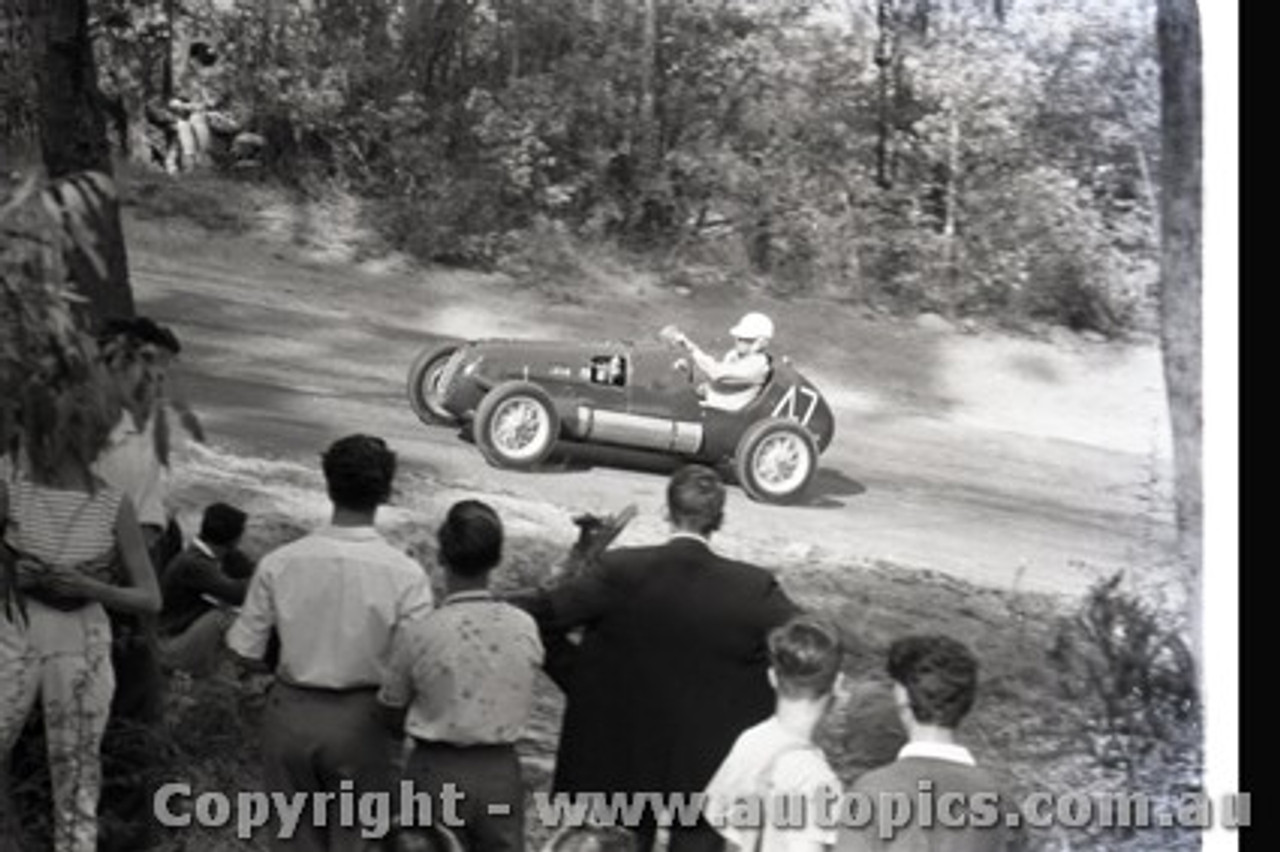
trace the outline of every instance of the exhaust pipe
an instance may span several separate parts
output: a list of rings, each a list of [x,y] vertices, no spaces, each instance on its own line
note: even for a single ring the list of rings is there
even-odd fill
[[[703,428],[701,424],[608,411],[579,406],[573,434],[579,439],[688,455],[696,454],[703,444]]]

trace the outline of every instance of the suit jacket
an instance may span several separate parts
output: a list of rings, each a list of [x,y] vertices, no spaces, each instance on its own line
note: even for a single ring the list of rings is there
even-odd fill
[[[984,768],[924,757],[906,757],[864,774],[856,781],[852,791],[870,805],[872,818],[861,827],[841,826],[834,852],[927,852],[941,848],[949,852],[1024,852],[1028,847],[1025,816],[1000,782]],[[925,822],[918,811],[903,825],[874,809],[890,807],[887,796],[898,802],[918,802],[925,782],[929,784],[933,802],[938,806],[931,822]],[[897,829],[887,838],[878,830],[888,823]],[[942,806],[946,795],[965,807]],[[962,821],[962,825],[945,825],[941,815]]]
[[[548,592],[532,610],[550,636],[579,627],[584,629],[570,668],[558,674],[567,702],[558,751],[554,788],[566,792],[701,792],[740,732],[773,713],[775,697],[767,679],[767,634],[798,611],[770,573],[765,569],[719,557],[701,540],[678,536],[662,546],[610,551],[596,569]]]
[[[161,635],[174,636],[182,633],[213,606],[204,596],[209,596],[229,606],[238,606],[243,604],[250,579],[232,577],[225,572],[220,561],[191,545],[172,559],[164,570],[162,588],[164,604],[159,623]]]

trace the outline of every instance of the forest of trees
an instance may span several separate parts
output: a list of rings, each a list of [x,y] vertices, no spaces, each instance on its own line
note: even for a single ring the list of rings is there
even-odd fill
[[[0,0],[0,199],[39,198],[65,234],[65,264],[97,317],[134,310],[117,203],[110,182],[81,179],[15,195],[10,165],[41,161],[49,178],[113,169],[108,140],[122,154],[156,168],[146,108],[181,93],[190,45],[203,41],[215,50],[227,109],[267,142],[257,177],[306,191],[337,188],[363,198],[372,224],[388,243],[428,260],[486,266],[554,234],[612,246],[662,270],[668,282],[708,275],[786,293],[815,293],[897,311],[992,317],[1004,323],[1052,322],[1113,336],[1137,326],[1161,328],[1177,450],[1180,526],[1199,540],[1201,131],[1199,26],[1192,0],[93,0]],[[24,323],[23,282],[56,289],[25,247],[57,243],[19,232],[17,207],[0,202],[6,323]],[[4,362],[22,376],[30,360],[7,335]]]
[[[633,251],[669,270],[702,270],[735,281],[754,281],[782,293],[813,292],[900,311],[993,316],[1007,322],[1042,320],[1114,335],[1150,319],[1158,272],[1159,86],[1153,0],[361,0],[104,0],[90,4],[100,86],[124,120],[113,137],[136,158],[149,161],[145,107],[180,90],[189,44],[203,40],[218,50],[225,93],[245,125],[265,137],[268,176],[311,190],[335,185],[369,200],[372,223],[390,244],[430,261],[486,266],[554,229]]]

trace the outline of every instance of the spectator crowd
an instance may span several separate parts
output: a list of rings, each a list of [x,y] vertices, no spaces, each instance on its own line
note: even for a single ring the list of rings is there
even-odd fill
[[[233,504],[211,502],[189,541],[171,516],[166,486],[174,417],[193,440],[204,440],[203,429],[168,372],[181,347],[173,331],[142,317],[105,325],[99,344],[119,416],[112,422],[79,422],[74,437],[48,424],[28,424],[27,433],[46,437],[15,449],[0,474],[4,611],[0,625],[0,850],[18,849],[19,827],[6,791],[24,761],[46,761],[52,784],[53,846],[59,852],[162,849],[149,787],[136,779],[155,757],[136,734],[160,723],[169,678],[208,678],[234,666],[272,676],[261,731],[262,790],[286,795],[394,791],[406,780],[433,800],[459,792],[459,819],[453,825],[403,826],[372,842],[355,824],[303,819],[291,836],[269,831],[270,848],[296,850],[436,849],[523,850],[527,844],[526,783],[517,746],[531,717],[540,671],[562,691],[565,703],[552,781],[553,793],[633,797],[658,793],[704,797],[700,817],[667,825],[651,808],[629,824],[598,823],[558,830],[546,846],[558,852],[909,850],[1000,852],[1022,848],[1023,838],[1003,820],[990,825],[939,825],[916,819],[886,838],[871,820],[858,827],[806,819],[749,823],[729,817],[744,800],[857,794],[874,803],[884,795],[995,796],[1002,812],[1013,807],[997,780],[961,742],[956,730],[975,702],[979,664],[970,648],[948,636],[920,633],[895,639],[884,660],[905,745],[882,766],[851,780],[839,777],[821,746],[820,728],[848,695],[847,644],[857,625],[839,625],[791,600],[770,569],[725,557],[712,545],[724,521],[726,490],[718,472],[694,464],[677,470],[666,485],[667,541],[586,554],[588,524],[574,554],[581,570],[555,572],[539,587],[498,594],[489,580],[504,561],[504,522],[492,506],[473,498],[455,502],[436,524],[441,595],[434,594],[427,567],[390,544],[377,529],[378,510],[391,499],[398,458],[384,440],[364,433],[345,436],[323,449],[321,465],[331,509],[327,524],[252,561],[239,548],[252,517]],[[44,754],[24,745],[36,714],[43,718]],[[98,450],[89,466],[72,449],[88,435]]]

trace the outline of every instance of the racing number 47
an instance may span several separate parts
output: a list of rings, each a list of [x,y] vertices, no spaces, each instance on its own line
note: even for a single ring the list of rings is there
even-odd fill
[[[801,425],[807,427],[816,409],[819,397],[816,391],[799,385],[793,385],[774,408],[771,416],[785,418],[798,421]],[[803,406],[803,414],[797,417],[797,410]]]

